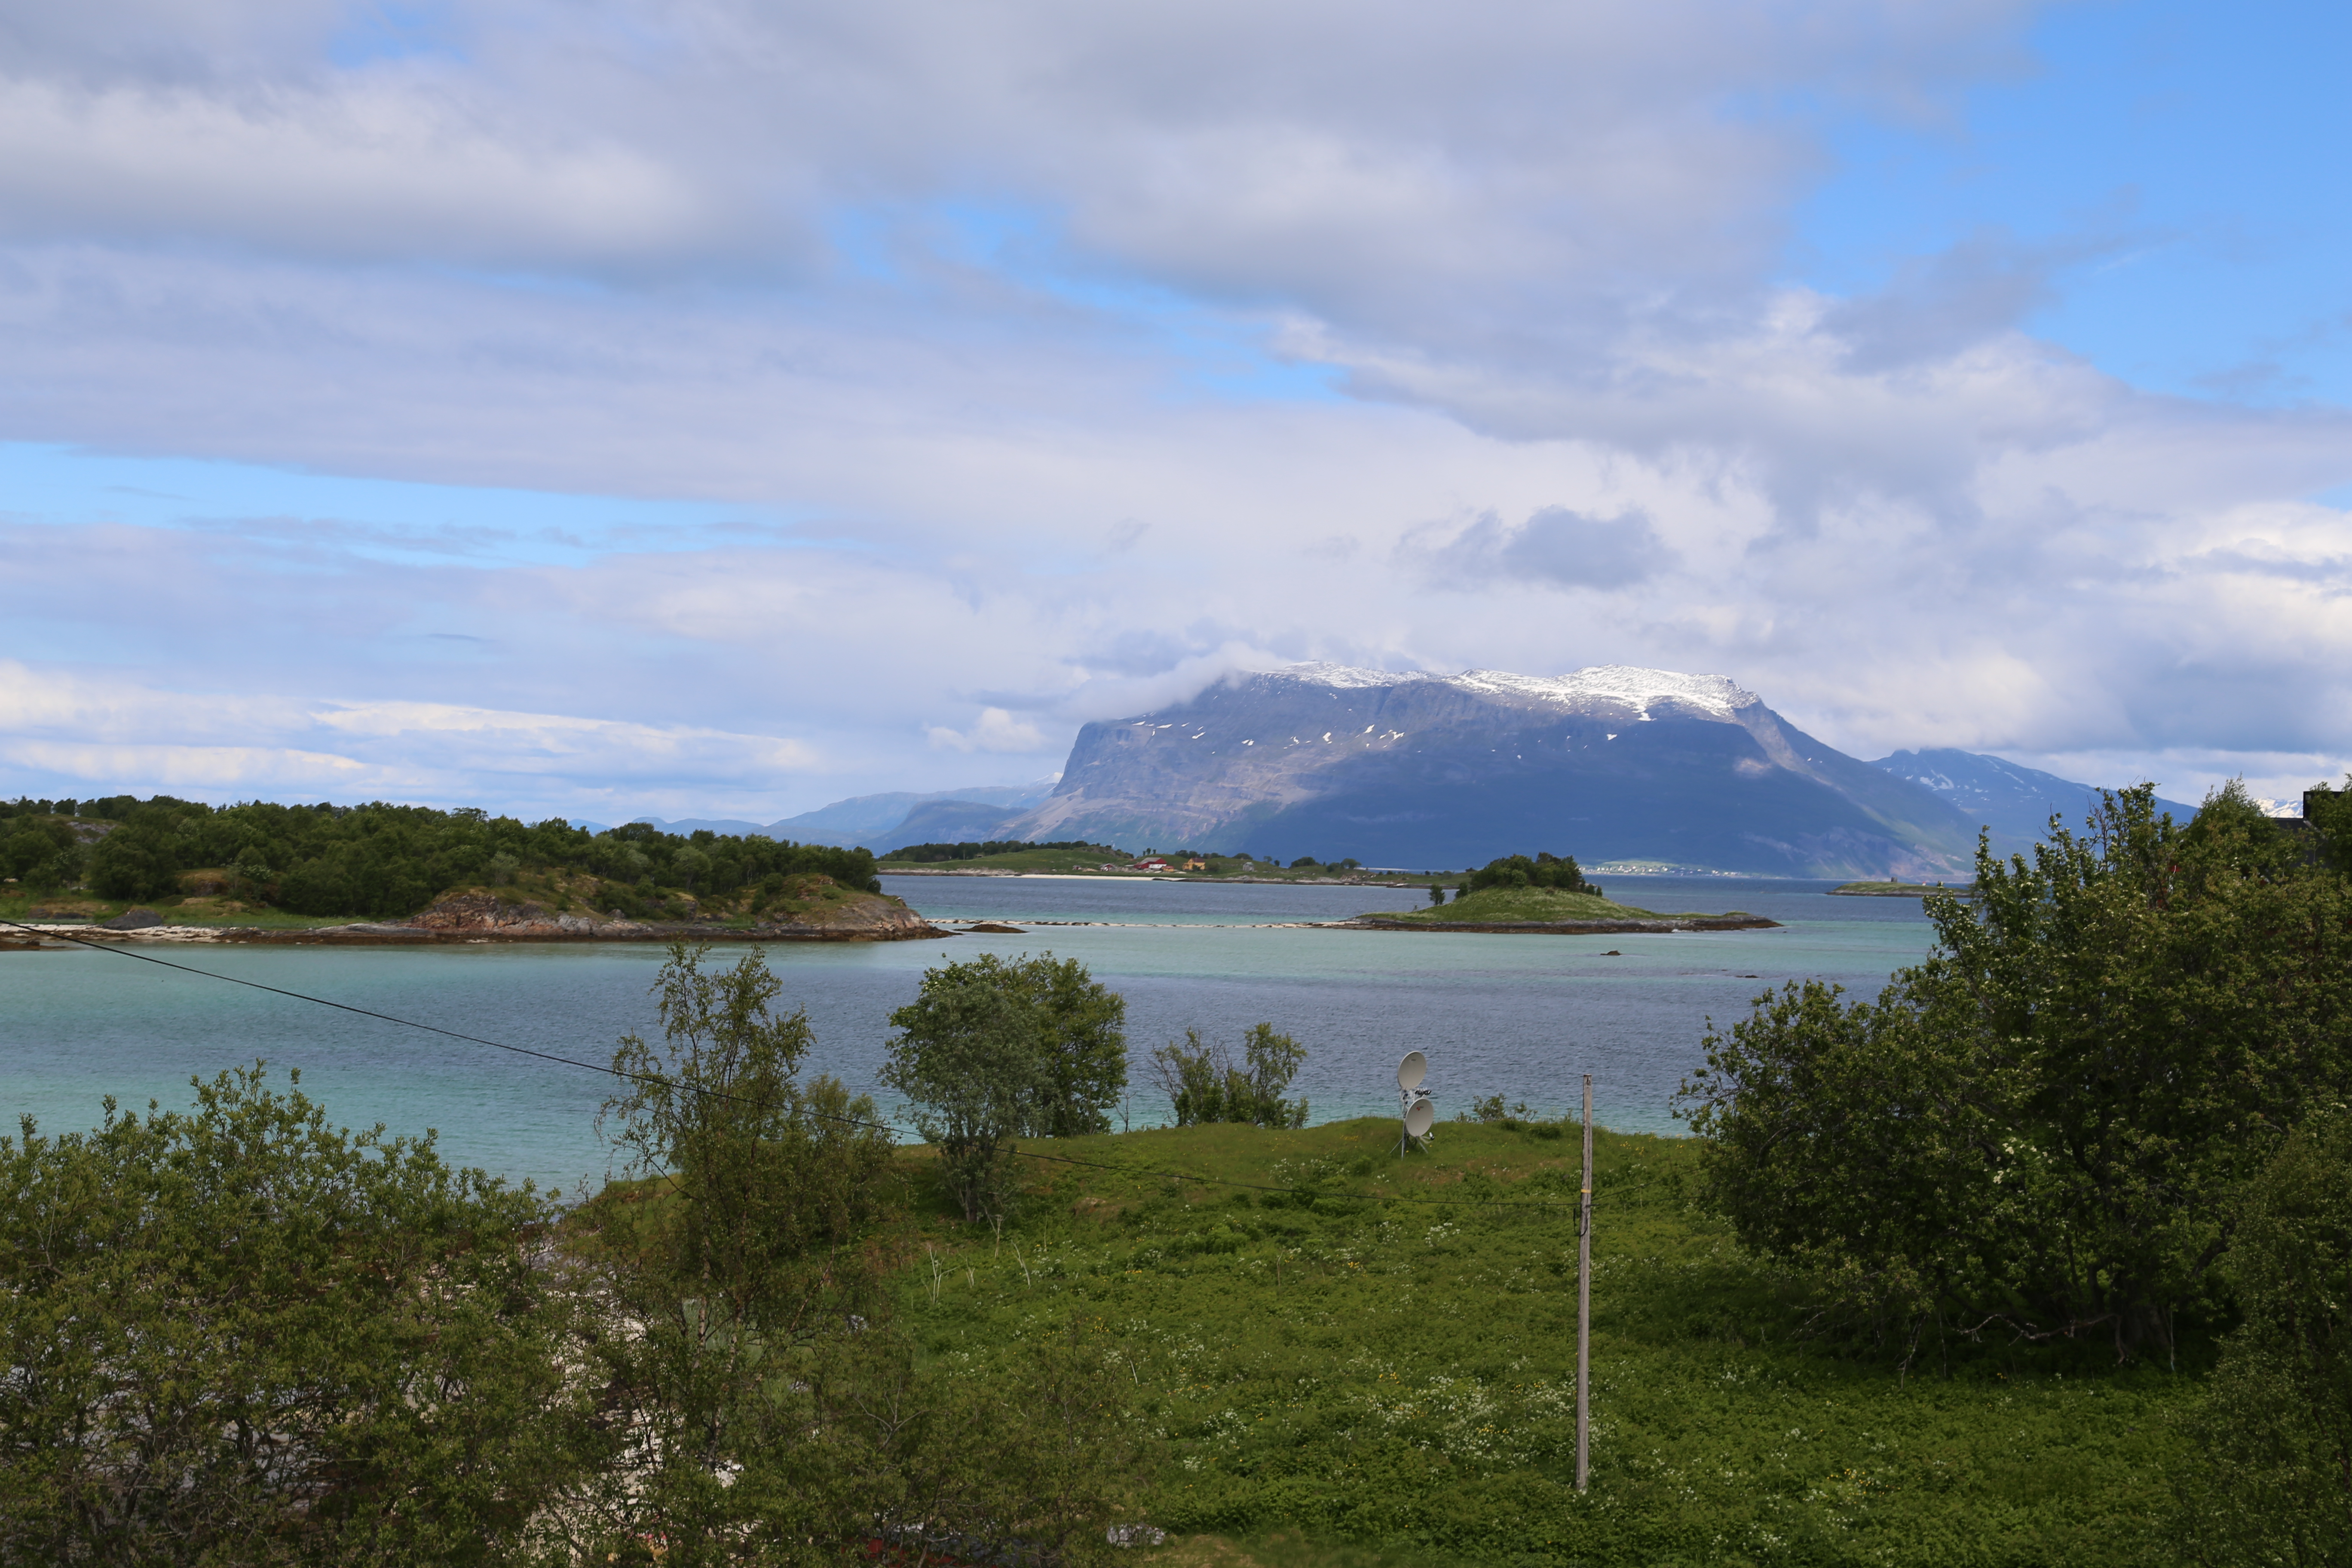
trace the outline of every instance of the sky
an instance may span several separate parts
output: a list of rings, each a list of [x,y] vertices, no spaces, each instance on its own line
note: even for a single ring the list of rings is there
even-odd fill
[[[406,801],[541,816],[777,818],[856,793],[1030,781],[1056,771],[1079,724],[1176,701],[1230,674],[1317,658],[1396,670],[1559,672],[1609,662],[1727,675],[1853,755],[1950,745],[2190,801],[2228,777],[2278,798],[2352,769],[2352,11],[2339,5],[1625,0],[1328,1],[480,0],[0,0],[0,794]]]

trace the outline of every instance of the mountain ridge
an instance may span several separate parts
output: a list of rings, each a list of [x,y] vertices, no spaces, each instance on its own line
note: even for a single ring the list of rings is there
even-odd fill
[[[1548,678],[1478,668],[1452,676],[1310,664],[1229,679],[1147,715],[1084,725],[1055,790],[1039,805],[1000,825],[999,837],[1108,840],[1124,848],[1197,847],[1425,866],[1473,864],[1532,847],[1561,848],[1594,864],[1632,862],[1758,875],[1955,877],[1969,868],[1976,829],[1933,791],[1844,754],[1795,728],[1757,696],[1724,677],[1611,664]]]

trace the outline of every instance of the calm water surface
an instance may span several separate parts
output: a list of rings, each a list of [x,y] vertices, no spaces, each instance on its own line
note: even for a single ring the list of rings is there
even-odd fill
[[[1192,1028],[1233,1043],[1259,1020],[1297,1037],[1310,1051],[1298,1084],[1318,1120],[1393,1111],[1393,1065],[1406,1049],[1424,1049],[1442,1116],[1495,1092],[1556,1112],[1573,1102],[1580,1072],[1593,1072],[1600,1119],[1624,1130],[1672,1131],[1671,1095],[1698,1058],[1707,1021],[1738,1018],[1761,989],[1816,975],[1874,993],[1892,970],[1925,955],[1931,933],[1915,900],[1826,898],[1827,882],[1608,878],[1612,898],[1661,911],[1744,910],[1786,922],[1771,931],[1568,937],[1337,931],[1283,925],[1413,905],[1426,897],[1397,889],[1045,879],[885,878],[886,888],[937,921],[994,919],[1023,926],[1025,934],[882,944],[772,945],[766,952],[790,1005],[806,1007],[818,1040],[811,1067],[874,1090],[890,1011],[912,998],[924,968],[985,951],[1075,956],[1126,996],[1136,1091],[1126,1111],[1135,1125],[1156,1125],[1166,1113],[1142,1060],[1151,1047]],[[302,1073],[302,1086],[343,1124],[437,1131],[446,1156],[510,1176],[567,1185],[606,1170],[593,1122],[609,1082],[599,1075],[471,1046],[99,951],[0,953],[0,1108],[57,1131],[93,1125],[107,1093],[131,1107],[185,1105],[188,1078],[259,1058]],[[622,1033],[654,1031],[648,988],[664,956],[658,947],[547,944],[402,949],[169,949],[173,961],[509,1043],[602,1062]]]

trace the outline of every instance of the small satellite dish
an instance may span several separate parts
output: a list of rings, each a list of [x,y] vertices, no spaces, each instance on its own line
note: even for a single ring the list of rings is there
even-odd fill
[[[1403,1058],[1397,1071],[1397,1081],[1401,1091],[1409,1093],[1419,1086],[1426,1077],[1427,1062],[1424,1053],[1414,1049]]]
[[[1418,1100],[1410,1107],[1404,1118],[1404,1129],[1408,1135],[1417,1139],[1425,1137],[1430,1131],[1436,1118],[1432,1102],[1427,1100]]]

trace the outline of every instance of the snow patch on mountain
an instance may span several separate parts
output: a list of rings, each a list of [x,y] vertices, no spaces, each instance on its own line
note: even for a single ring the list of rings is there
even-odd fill
[[[1604,703],[1626,709],[1644,720],[1653,705],[1671,702],[1730,722],[1740,710],[1761,702],[1759,698],[1725,677],[1616,665],[1589,667],[1557,677],[1530,676],[1498,670],[1475,669],[1451,676],[1414,672],[1387,672],[1318,661],[1289,666],[1272,674],[1335,689],[1354,690],[1429,682],[1482,695],[1543,702],[1582,710]]]

